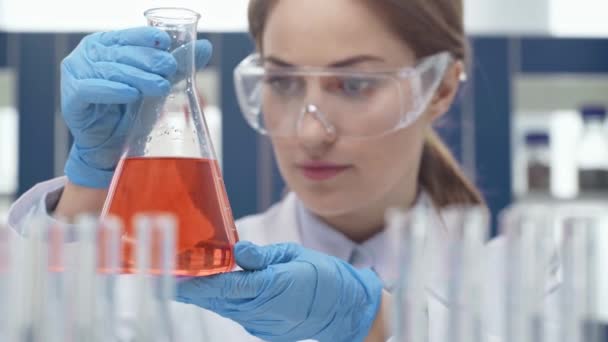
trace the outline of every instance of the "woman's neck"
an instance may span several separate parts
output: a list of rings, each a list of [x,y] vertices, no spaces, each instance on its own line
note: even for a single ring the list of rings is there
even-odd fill
[[[377,201],[366,208],[361,208],[350,213],[340,215],[325,217],[320,217],[324,222],[347,237],[352,241],[358,243],[362,243],[384,230],[385,222],[385,214],[387,209],[392,208],[400,208],[404,209],[409,208],[413,205],[418,193],[417,185],[404,187],[407,191],[403,191],[396,193],[392,193]]]

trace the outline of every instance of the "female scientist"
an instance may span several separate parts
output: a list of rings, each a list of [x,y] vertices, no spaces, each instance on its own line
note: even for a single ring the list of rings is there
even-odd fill
[[[243,271],[181,282],[174,314],[185,333],[178,341],[286,341],[315,340],[324,342],[385,341],[391,338],[386,328],[391,298],[386,278],[388,263],[383,256],[385,211],[392,206],[405,209],[421,206],[432,208],[428,223],[426,255],[431,259],[446,252],[449,227],[448,207],[484,205],[480,194],[462,172],[431,126],[449,110],[460,85],[467,58],[467,41],[463,27],[463,5],[461,0],[251,0],[248,23],[259,53],[244,60],[234,73],[243,114],[254,129],[270,137],[280,170],[291,192],[268,211],[236,222],[242,242],[235,246],[236,261]],[[100,211],[121,152],[130,118],[136,113],[141,96],[161,96],[170,90],[169,78],[176,70],[175,59],[163,50],[169,43],[168,34],[153,28],[140,28],[89,35],[62,63],[61,95],[63,116],[75,139],[65,170],[66,176],[37,185],[14,204],[8,220],[16,231],[29,213],[71,218],[83,212]],[[428,270],[426,309],[428,341],[440,341],[447,323],[447,276],[434,268]],[[205,67],[212,50],[207,41],[197,42],[197,66]],[[253,93],[251,85],[267,87],[262,97]],[[129,285],[120,296],[129,299]]]

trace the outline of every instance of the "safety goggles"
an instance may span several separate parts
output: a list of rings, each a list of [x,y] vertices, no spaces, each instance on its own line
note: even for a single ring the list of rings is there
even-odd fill
[[[321,124],[327,133],[340,137],[361,138],[381,136],[409,126],[423,114],[443,79],[447,69],[453,60],[449,52],[443,52],[420,60],[415,66],[394,70],[359,71],[345,68],[289,67],[264,65],[264,59],[258,54],[248,56],[235,70],[235,84],[238,100],[244,116],[249,124],[260,133],[275,137],[289,137],[298,136],[309,123]]]

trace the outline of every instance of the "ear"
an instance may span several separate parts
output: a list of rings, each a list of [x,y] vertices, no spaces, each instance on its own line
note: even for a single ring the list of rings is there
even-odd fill
[[[451,65],[446,72],[442,83],[441,83],[429,105],[428,112],[428,116],[431,122],[436,120],[449,111],[450,108],[458,91],[462,79],[465,74],[465,70],[464,63],[460,60],[451,64]]]

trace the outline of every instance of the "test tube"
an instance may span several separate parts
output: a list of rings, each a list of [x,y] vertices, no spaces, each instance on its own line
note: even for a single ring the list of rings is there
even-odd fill
[[[98,290],[96,281],[98,241],[97,242],[98,222],[96,218],[87,215],[78,217],[75,232],[75,253],[76,265],[70,272],[71,280],[70,278],[72,297],[72,310],[70,319],[72,327],[71,333],[75,341],[97,341],[100,335],[98,321],[95,313],[98,308],[96,304]]]
[[[598,310],[597,306],[598,290],[598,276],[597,272],[598,268],[598,237],[605,211],[599,211],[595,208],[589,207],[586,211],[589,218],[582,223],[587,227],[584,235],[585,239],[584,259],[585,261],[584,267],[585,277],[585,288],[584,307],[582,327],[583,331],[583,340],[586,342],[605,342],[600,335],[600,324],[598,320]],[[600,270],[600,272],[605,272],[605,270]]]
[[[597,295],[597,252],[596,239],[601,220],[605,214],[603,210],[589,206],[579,206],[570,206],[562,219],[562,227],[563,279],[560,302],[561,307],[560,324],[561,329],[560,334],[562,341],[585,342],[601,340],[599,325],[596,321],[597,317],[596,299]]]
[[[138,287],[138,321],[136,331],[136,341],[170,342],[175,340],[172,318],[170,314],[170,301],[174,298],[175,286],[173,273],[175,264],[175,249],[176,221],[173,216],[160,214],[158,215],[138,215],[135,219],[135,226],[137,230],[137,239],[136,246]]]
[[[555,277],[554,270],[555,265],[554,260],[557,256],[557,248],[554,237],[555,235],[555,208],[551,208],[546,206],[540,206],[535,209],[522,225],[522,229],[533,233],[523,235],[532,241],[523,243],[524,246],[531,246],[530,254],[533,259],[527,261],[529,273],[523,278],[524,282],[524,290],[528,293],[527,297],[529,301],[529,320],[528,327],[531,341],[538,342],[542,342],[548,339],[546,322],[548,318],[548,313],[546,310],[546,301],[552,290],[548,286],[550,285],[549,277]],[[522,262],[526,262],[525,258]]]
[[[594,240],[594,255],[595,261],[593,267],[593,271],[595,283],[595,297],[593,308],[597,325],[595,332],[597,341],[608,342],[608,272],[605,270],[608,263],[608,215],[602,214],[597,223],[598,224],[595,230],[596,236]],[[608,213],[608,208],[603,208],[603,213]]]
[[[168,215],[160,215],[156,218],[154,227],[156,231],[154,235],[159,239],[160,253],[158,253],[158,262],[160,265],[160,273],[158,279],[159,283],[157,287],[158,291],[157,299],[158,303],[158,313],[160,314],[159,329],[157,341],[165,341],[167,342],[175,340],[171,316],[170,303],[175,297],[175,279],[173,273],[175,265],[175,240],[177,223],[175,217]]]
[[[136,275],[137,279],[137,314],[136,335],[135,342],[154,341],[154,336],[153,332],[154,324],[154,320],[153,316],[154,304],[153,285],[151,279],[151,270],[152,228],[153,222],[149,216],[139,214],[134,219],[136,231],[136,267],[137,271]]]
[[[397,260],[398,272],[394,290],[393,331],[394,340],[400,342],[426,342],[428,326],[426,311],[425,272],[427,267],[424,255],[424,249],[427,225],[426,219],[428,209],[424,206],[418,206],[405,213],[393,209],[387,213],[389,225],[389,231],[393,235],[390,240],[397,242],[397,246],[393,246],[394,256]]]
[[[4,341],[8,339],[8,321],[9,310],[8,306],[9,292],[9,283],[10,279],[9,277],[10,257],[9,234],[8,227],[1,223],[0,224],[0,340]]]
[[[135,342],[151,341],[152,337],[151,330],[154,324],[151,320],[150,315],[152,310],[150,306],[153,301],[153,297],[150,284],[149,276],[151,264],[150,259],[151,239],[152,221],[149,216],[142,215],[138,215],[134,220],[136,232],[135,255],[137,286],[137,314],[136,335]]]
[[[539,205],[523,205],[518,207],[514,207],[504,213],[502,220],[502,228],[507,242],[506,265],[506,284],[505,301],[506,317],[505,322],[507,341],[537,342],[545,340],[544,325],[544,303],[547,280],[546,276],[548,269],[553,234],[552,211],[547,207]]]
[[[25,310],[25,319],[18,332],[19,338],[28,341],[42,341],[44,337],[44,326],[46,310],[47,296],[46,290],[48,285],[48,245],[46,241],[48,230],[47,222],[43,217],[33,216],[27,222],[29,235],[26,242],[26,255],[23,272],[25,276],[22,284],[25,290],[25,295],[22,297]]]
[[[449,293],[450,299],[450,312],[448,330],[449,341],[458,342],[483,342],[481,297],[483,289],[482,284],[482,250],[488,235],[488,226],[487,211],[480,207],[468,209],[462,219],[455,234],[450,234],[450,249],[448,258],[450,277]]]
[[[524,253],[528,252],[531,246],[525,247],[529,242],[530,230],[523,229],[521,214],[514,207],[510,211],[506,211],[503,217],[504,227],[504,234],[507,240],[506,273],[506,284],[505,299],[506,303],[505,330],[504,334],[509,342],[513,342],[517,341],[528,342],[525,330],[525,325],[529,318],[528,314],[526,311],[528,302],[524,298],[523,283],[527,281],[523,279],[527,274],[526,269],[527,264],[525,263],[526,257]]]
[[[397,209],[388,209],[385,215],[386,228],[385,229],[387,236],[387,246],[383,251],[388,264],[388,270],[384,280],[384,287],[388,289],[392,293],[394,300],[393,310],[390,325],[392,336],[391,342],[400,342],[405,340],[403,318],[405,316],[404,309],[401,305],[403,303],[402,296],[403,298],[404,284],[400,279],[406,267],[403,252],[404,247],[403,242],[404,235],[403,230],[406,229],[405,220],[405,214]]]
[[[564,278],[562,294],[562,318],[561,322],[562,330],[561,336],[563,342],[581,342],[581,335],[580,324],[582,320],[582,309],[580,301],[584,285],[583,279],[580,276],[583,270],[579,268],[583,262],[581,252],[585,248],[584,243],[584,227],[581,223],[573,219],[567,219],[564,223],[563,242]]]
[[[67,326],[66,303],[68,297],[67,286],[65,276],[65,249],[67,245],[67,236],[66,227],[57,221],[48,226],[45,244],[47,245],[48,261],[45,274],[47,275],[45,292],[46,294],[46,310],[43,323],[43,331],[44,341],[53,342],[61,342],[66,341]]]
[[[16,233],[10,235],[9,241],[8,272],[8,303],[6,309],[8,312],[6,318],[6,341],[14,341],[19,342],[24,341],[24,332],[28,324],[28,303],[31,297],[26,294],[26,286],[31,276],[31,272],[29,268],[31,256],[27,249],[29,241],[22,235]],[[23,226],[26,227],[33,225],[26,222]]]
[[[107,216],[100,221],[99,239],[100,261],[98,269],[100,271],[98,275],[99,289],[98,297],[100,329],[99,330],[105,341],[118,341],[117,332],[118,330],[116,298],[117,275],[120,271],[121,244],[122,226],[121,222],[118,218],[111,216]]]
[[[557,282],[559,266],[559,255],[555,237],[556,235],[556,218],[555,207],[551,208],[545,207],[544,209],[536,212],[535,220],[536,228],[535,233],[534,256],[530,290],[533,299],[531,302],[532,328],[532,340],[540,342],[546,341],[549,342],[552,338],[549,334],[549,327],[547,323],[554,313],[547,310],[547,302],[555,289]]]

